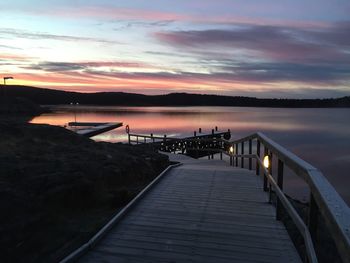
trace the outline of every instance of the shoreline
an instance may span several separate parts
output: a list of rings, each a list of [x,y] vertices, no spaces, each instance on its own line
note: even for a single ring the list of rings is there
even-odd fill
[[[167,156],[159,154],[146,147],[135,147],[118,143],[97,142],[60,127],[41,124],[34,124],[26,123],[27,119],[33,117],[37,114],[28,112],[22,116],[15,114],[10,117],[1,115],[0,130],[1,141],[0,146],[2,150],[0,154],[0,193],[2,197],[0,201],[0,209],[7,212],[0,220],[0,251],[2,262],[56,262],[61,259],[94,235],[113,215],[123,207],[163,170],[170,164]]]
[[[269,98],[262,98],[238,96],[215,95],[207,94],[181,93],[172,93],[161,95],[147,95],[134,93],[116,92],[83,93],[33,87],[16,85],[0,85],[6,95],[14,97],[19,96],[24,97],[38,104],[50,104],[54,105],[65,104],[69,104],[73,102],[79,102],[80,104],[91,105],[132,106],[224,106],[247,107],[282,108],[350,108],[350,96],[338,97],[339,98],[305,99]]]

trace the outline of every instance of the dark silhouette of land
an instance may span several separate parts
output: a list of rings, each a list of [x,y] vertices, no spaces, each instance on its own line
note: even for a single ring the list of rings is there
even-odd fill
[[[102,142],[97,142],[60,127],[41,124],[31,124],[26,122],[32,118],[46,110],[27,99],[10,97],[7,93],[4,100],[0,98],[0,209],[2,213],[0,219],[0,259],[1,263],[12,262],[57,262],[77,247],[89,240],[110,218],[123,207],[159,174],[164,169],[170,164],[167,156],[159,154],[149,147],[136,147],[127,145]]]
[[[350,96],[340,98],[318,99],[264,99],[252,97],[207,95],[180,93],[172,93],[165,95],[147,95],[119,92],[82,93],[39,88],[26,86],[10,85],[1,85],[1,94],[10,97],[23,97],[29,99],[34,102],[43,105],[49,105],[68,104],[72,102],[79,102],[80,104],[95,105],[145,106],[229,106],[252,107],[270,107],[303,108],[350,107]]]

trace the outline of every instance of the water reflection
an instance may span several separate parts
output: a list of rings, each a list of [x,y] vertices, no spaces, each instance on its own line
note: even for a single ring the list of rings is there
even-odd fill
[[[350,115],[350,109],[286,109],[264,108],[220,107],[96,107],[91,106],[87,107],[81,105],[75,108],[68,106],[57,107],[54,112],[34,118],[31,123],[45,123],[62,126],[74,120],[74,111],[76,111],[77,121],[85,122],[121,122],[130,126],[131,132],[148,134],[176,136],[191,134],[200,127],[206,132],[210,132],[216,125],[221,130],[231,129],[233,140],[257,131],[262,131],[271,138],[321,170],[346,200],[350,204],[350,194],[348,190],[350,185],[349,167],[350,163],[350,123],[347,119]],[[124,127],[94,137],[95,141],[125,142],[127,138]]]

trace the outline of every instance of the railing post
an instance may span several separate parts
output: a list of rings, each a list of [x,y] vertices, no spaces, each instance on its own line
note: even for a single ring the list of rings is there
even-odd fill
[[[252,139],[250,139],[249,142],[249,154],[252,154]],[[250,156],[249,161],[249,170],[252,170],[252,159]]]
[[[166,134],[164,134],[163,142],[164,150],[165,152],[166,150]]]
[[[221,150],[220,152],[220,160],[224,159],[223,158],[223,155]]]
[[[269,161],[270,161],[268,169],[269,174],[272,176],[272,156],[273,158],[272,152],[269,156]],[[270,182],[268,180],[269,189],[268,187],[269,193],[269,203],[272,203],[272,187]]]
[[[278,166],[277,183],[278,187],[283,191],[283,180],[284,168],[284,164],[279,158],[278,162]],[[282,205],[277,195],[276,206],[276,220],[281,220],[282,218]]]
[[[263,188],[265,192],[268,190],[267,185],[267,176],[265,172],[264,171],[263,184]],[[266,146],[264,146],[264,157],[268,154],[268,150]]]
[[[136,144],[139,144],[138,136],[136,136]]]
[[[129,137],[131,137],[129,133],[128,134],[128,144],[131,145],[131,138]]]
[[[256,175],[259,176],[260,172],[260,165],[259,160],[256,160]],[[260,142],[261,141],[257,140],[257,158],[260,159]]]
[[[238,167],[238,157],[235,157],[235,166]],[[236,151],[235,152],[237,156],[238,153],[238,144],[235,144]]]
[[[316,241],[317,237],[318,216],[318,207],[316,202],[314,198],[312,193],[310,193],[309,209],[308,226],[311,236],[314,242]]]
[[[244,141],[242,141],[241,146],[241,153],[243,156],[244,152]],[[244,158],[242,155],[241,160],[241,168],[244,168]]]

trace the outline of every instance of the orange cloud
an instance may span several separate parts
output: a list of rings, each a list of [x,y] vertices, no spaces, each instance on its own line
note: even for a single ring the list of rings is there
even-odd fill
[[[0,53],[0,60],[8,60],[23,61],[27,61],[32,59],[34,58],[29,56],[17,54],[6,53],[2,53],[1,55]]]

